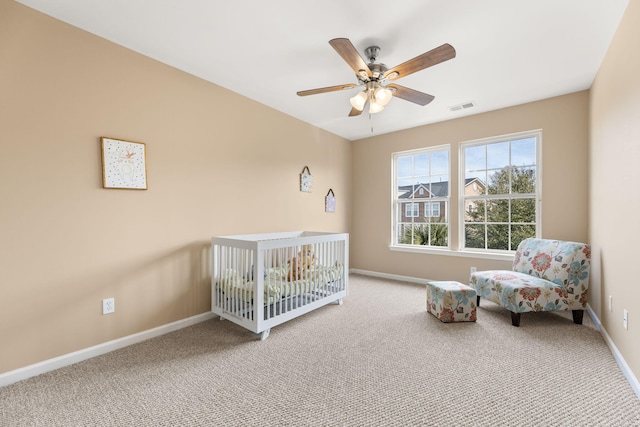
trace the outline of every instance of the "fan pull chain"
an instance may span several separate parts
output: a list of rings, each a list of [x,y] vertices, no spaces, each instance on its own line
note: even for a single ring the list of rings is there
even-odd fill
[[[369,118],[371,125],[371,132],[372,134],[374,133],[373,120],[372,115],[369,111]]]

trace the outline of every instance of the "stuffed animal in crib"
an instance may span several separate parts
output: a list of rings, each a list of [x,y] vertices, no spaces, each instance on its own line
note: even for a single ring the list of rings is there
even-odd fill
[[[304,245],[295,257],[288,261],[289,267],[287,278],[288,281],[293,281],[302,279],[305,277],[306,271],[310,270],[314,265],[316,261],[316,258],[311,245]]]

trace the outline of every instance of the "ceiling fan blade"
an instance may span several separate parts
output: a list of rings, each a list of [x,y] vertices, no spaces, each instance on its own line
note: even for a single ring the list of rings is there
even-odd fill
[[[364,110],[364,107],[362,110],[358,110],[358,109],[352,107],[352,108],[349,114],[349,117],[357,116],[361,114]]]
[[[298,90],[297,95],[301,96],[305,96],[323,93],[343,90],[350,89],[356,86],[355,84],[344,84],[342,85],[338,85],[329,87],[313,89],[309,90],[299,91]]]
[[[431,95],[412,89],[402,86],[395,84],[390,84],[385,87],[394,89],[393,96],[424,106],[433,101],[435,97]]]
[[[361,69],[366,72],[367,76],[371,77],[372,73],[365,61],[360,55],[349,39],[345,38],[337,38],[329,41],[329,43],[343,59],[354,71],[358,76]]]
[[[420,55],[393,68],[389,70],[385,73],[385,77],[392,80],[407,76],[413,73],[453,58],[456,56],[456,51],[450,44],[444,44],[438,47]]]

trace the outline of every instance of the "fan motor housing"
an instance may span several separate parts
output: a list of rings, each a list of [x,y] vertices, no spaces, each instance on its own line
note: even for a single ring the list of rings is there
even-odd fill
[[[365,56],[371,61],[367,65],[371,72],[371,78],[367,75],[366,77],[361,74],[356,74],[360,82],[365,83],[369,81],[376,81],[380,80],[388,69],[388,67],[384,64],[376,62],[376,59],[380,51],[380,47],[376,46],[371,46],[365,49]]]
[[[378,56],[380,51],[380,47],[378,46],[371,46],[367,48],[366,48],[364,52],[366,57],[368,58],[371,63],[375,62],[375,61]]]

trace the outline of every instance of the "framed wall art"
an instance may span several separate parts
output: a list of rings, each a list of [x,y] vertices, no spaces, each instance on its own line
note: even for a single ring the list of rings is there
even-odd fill
[[[101,140],[102,156],[103,178],[103,187],[111,189],[126,189],[147,190],[146,156],[146,144],[137,142],[127,141],[104,137]]]
[[[335,195],[332,189],[330,189],[325,197],[325,212],[330,213],[335,213],[336,207],[336,200]]]
[[[300,175],[300,191],[303,192],[311,192],[311,188],[313,183],[313,180],[308,167],[304,165],[304,167],[301,174]]]

